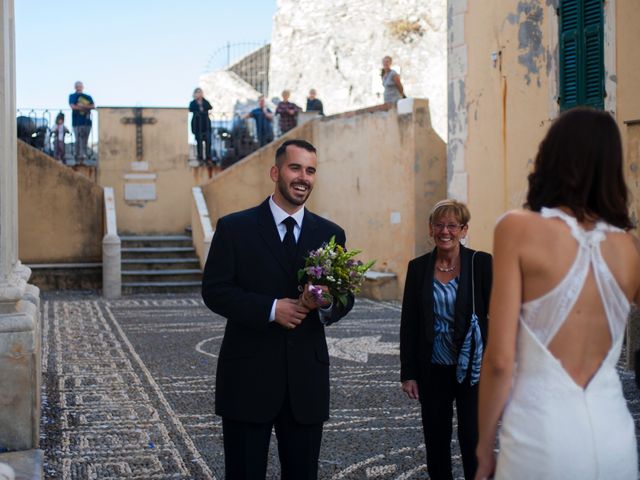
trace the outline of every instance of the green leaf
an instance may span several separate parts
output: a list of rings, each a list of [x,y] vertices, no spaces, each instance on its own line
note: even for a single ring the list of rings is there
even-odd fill
[[[337,295],[338,302],[342,307],[346,306],[348,301],[348,297],[347,294],[342,293]]]

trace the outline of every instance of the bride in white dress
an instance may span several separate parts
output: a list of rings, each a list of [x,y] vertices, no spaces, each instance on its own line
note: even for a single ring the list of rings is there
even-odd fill
[[[477,480],[489,478],[504,479],[621,480],[638,478],[637,448],[633,421],[623,396],[621,383],[615,368],[620,355],[631,301],[640,302],[640,248],[637,240],[627,232],[632,226],[627,207],[628,195],[624,180],[620,134],[610,114],[588,109],[575,109],[562,114],[554,123],[539,148],[533,172],[529,177],[528,210],[509,212],[496,225],[494,241],[494,282],[491,299],[488,342],[481,374],[479,398],[479,431]],[[493,452],[498,419],[502,418],[497,463]]]

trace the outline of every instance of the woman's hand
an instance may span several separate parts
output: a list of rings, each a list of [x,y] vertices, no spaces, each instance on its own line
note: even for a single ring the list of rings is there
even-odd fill
[[[478,466],[476,471],[475,480],[487,480],[492,478],[495,472],[496,464],[496,460],[495,455],[492,449],[485,451],[479,447],[478,448],[476,453],[478,461]]]
[[[407,380],[402,383],[402,389],[409,398],[414,400],[418,400],[419,398],[418,385],[416,380]]]

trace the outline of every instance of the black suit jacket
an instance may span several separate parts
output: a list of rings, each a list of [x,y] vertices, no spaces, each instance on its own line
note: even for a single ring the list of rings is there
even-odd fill
[[[315,249],[335,235],[337,243],[345,245],[345,232],[338,226],[312,213],[305,209],[295,262],[288,260],[267,200],[257,207],[223,217],[218,222],[204,271],[202,295],[205,303],[211,310],[227,319],[217,367],[215,400],[217,414],[228,419],[250,422],[268,422],[278,414],[288,391],[293,413],[297,421],[304,424],[321,423],[329,418],[329,358],[324,329],[317,310],[312,311],[300,325],[292,330],[285,329],[275,322],[268,322],[274,298],[299,298],[297,271],[304,265],[304,258],[310,250]],[[343,317],[353,306],[353,297],[344,309],[335,304],[328,323],[333,323]]]
[[[211,104],[205,99],[203,99],[203,112],[200,111],[197,101],[194,98],[189,105],[189,111],[193,113],[191,121],[191,129],[193,134],[208,132],[211,128],[211,122],[209,118],[209,112],[212,108]]]
[[[409,262],[405,285],[402,308],[400,337],[401,381],[413,379],[421,383],[428,381],[434,338],[434,317],[433,290],[435,250]],[[454,344],[459,350],[469,327],[472,312],[471,271],[471,262],[474,251],[460,245],[461,268],[454,314]],[[489,301],[492,282],[492,258],[489,253],[478,251],[474,261],[475,291],[475,304],[484,343],[486,344]]]

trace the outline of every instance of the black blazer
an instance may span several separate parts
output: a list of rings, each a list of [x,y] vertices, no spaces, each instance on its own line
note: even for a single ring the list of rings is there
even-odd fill
[[[434,337],[434,317],[433,290],[435,251],[428,253],[409,262],[403,297],[400,336],[401,381],[413,379],[422,382],[428,380]],[[471,273],[471,261],[474,251],[460,245],[461,268],[454,315],[454,344],[459,351],[469,327],[472,312]],[[492,282],[492,258],[489,253],[478,251],[474,261],[475,291],[475,304],[484,343],[486,344],[489,301]]]
[[[208,113],[212,108],[211,104],[204,98],[202,100],[203,106],[203,110],[201,113],[197,102],[195,99],[190,102],[189,107],[189,111],[193,113],[191,121],[191,129],[193,134],[208,132],[211,128],[211,124]]]
[[[204,272],[202,294],[205,303],[211,310],[227,319],[226,327],[217,365],[215,403],[216,414],[229,419],[250,422],[266,422],[274,418],[280,410],[288,391],[293,413],[297,421],[304,424],[321,423],[329,418],[329,358],[324,329],[316,309],[294,330],[285,329],[275,322],[268,322],[274,298],[299,298],[297,271],[302,267],[308,251],[319,247],[334,235],[338,243],[345,245],[345,232],[337,225],[305,210],[295,264],[288,260],[267,200],[259,206],[223,217],[218,221]],[[338,322],[354,305],[351,297],[346,308],[341,308],[335,303],[329,323]]]

